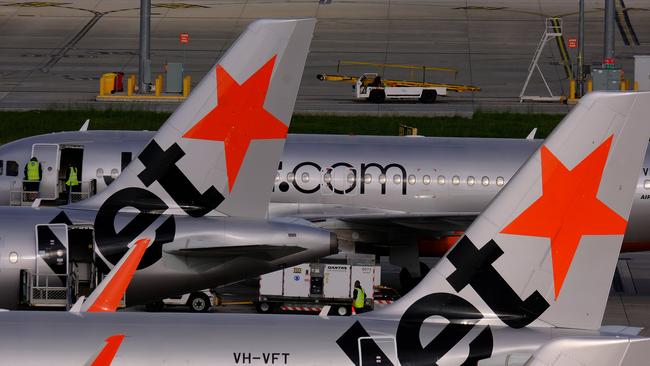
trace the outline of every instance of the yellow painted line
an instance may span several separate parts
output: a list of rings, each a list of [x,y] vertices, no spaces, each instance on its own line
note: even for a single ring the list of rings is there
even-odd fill
[[[228,302],[222,302],[221,304],[222,306],[231,305],[251,305],[254,303],[251,301],[232,301]]]

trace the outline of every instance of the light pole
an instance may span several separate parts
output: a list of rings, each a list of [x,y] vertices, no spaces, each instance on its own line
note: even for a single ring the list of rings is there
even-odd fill
[[[151,0],[140,0],[140,27],[139,50],[139,89],[140,93],[145,93],[149,91],[149,85],[151,84],[150,65],[150,29],[151,7]]]

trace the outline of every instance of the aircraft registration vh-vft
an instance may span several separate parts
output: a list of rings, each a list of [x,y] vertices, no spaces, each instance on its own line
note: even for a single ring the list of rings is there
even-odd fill
[[[112,267],[126,252],[128,243],[143,234],[153,239],[151,246],[140,263],[126,298],[128,304],[135,304],[244,279],[287,266],[311,260],[337,252],[336,238],[328,232],[311,226],[307,223],[268,221],[266,217],[273,179],[283,147],[316,20],[263,20],[252,23],[221,59],[208,73],[185,102],[176,110],[123,173],[106,190],[86,200],[61,207],[38,207],[38,199],[32,207],[0,207],[0,225],[2,256],[0,267],[0,308],[16,308],[20,300],[30,305],[55,305],[72,297],[68,290],[98,282],[102,266]],[[56,173],[45,164],[41,184],[46,186],[50,179],[57,179]]]
[[[450,250],[412,291],[391,305],[377,311],[350,317],[232,314],[164,314],[125,312],[111,313],[0,312],[0,350],[6,364],[82,364],[100,355],[117,365],[203,364],[208,365],[505,365],[644,365],[650,355],[650,339],[601,325],[616,262],[631,209],[635,184],[650,134],[646,117],[650,112],[650,93],[591,93],[584,97]],[[58,335],[52,338],[51,329],[56,329]]]

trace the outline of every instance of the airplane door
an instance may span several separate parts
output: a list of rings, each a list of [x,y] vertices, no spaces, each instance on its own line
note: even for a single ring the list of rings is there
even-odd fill
[[[62,275],[68,274],[68,228],[66,224],[42,224],[36,226],[36,251],[37,255],[36,262],[36,273],[48,274],[51,273]]]
[[[366,337],[358,337],[359,362],[359,366],[366,366],[370,365],[377,366],[391,366],[400,365],[397,355],[397,351],[395,338],[390,336],[370,336]]]
[[[59,144],[34,144],[32,147],[32,157],[36,157],[41,164],[42,174],[39,191],[39,198],[50,200],[58,199],[58,170],[60,158]]]

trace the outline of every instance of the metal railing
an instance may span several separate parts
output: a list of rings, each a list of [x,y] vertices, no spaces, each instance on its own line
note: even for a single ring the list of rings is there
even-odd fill
[[[23,275],[24,294],[26,305],[37,307],[65,307],[69,306],[78,290],[78,281],[75,275],[55,274],[46,274],[32,273],[26,270]]]
[[[21,187],[16,186],[15,184],[11,187],[9,200],[10,206],[27,206],[32,205],[35,200],[39,197],[39,191],[24,190],[24,183],[29,181],[23,181]],[[96,180],[91,180],[89,181],[81,181],[79,187],[80,187],[79,191],[72,191],[70,202],[77,202],[91,197],[96,191]],[[60,186],[63,190],[59,192],[59,197],[64,199],[67,195],[67,186],[60,184]]]

